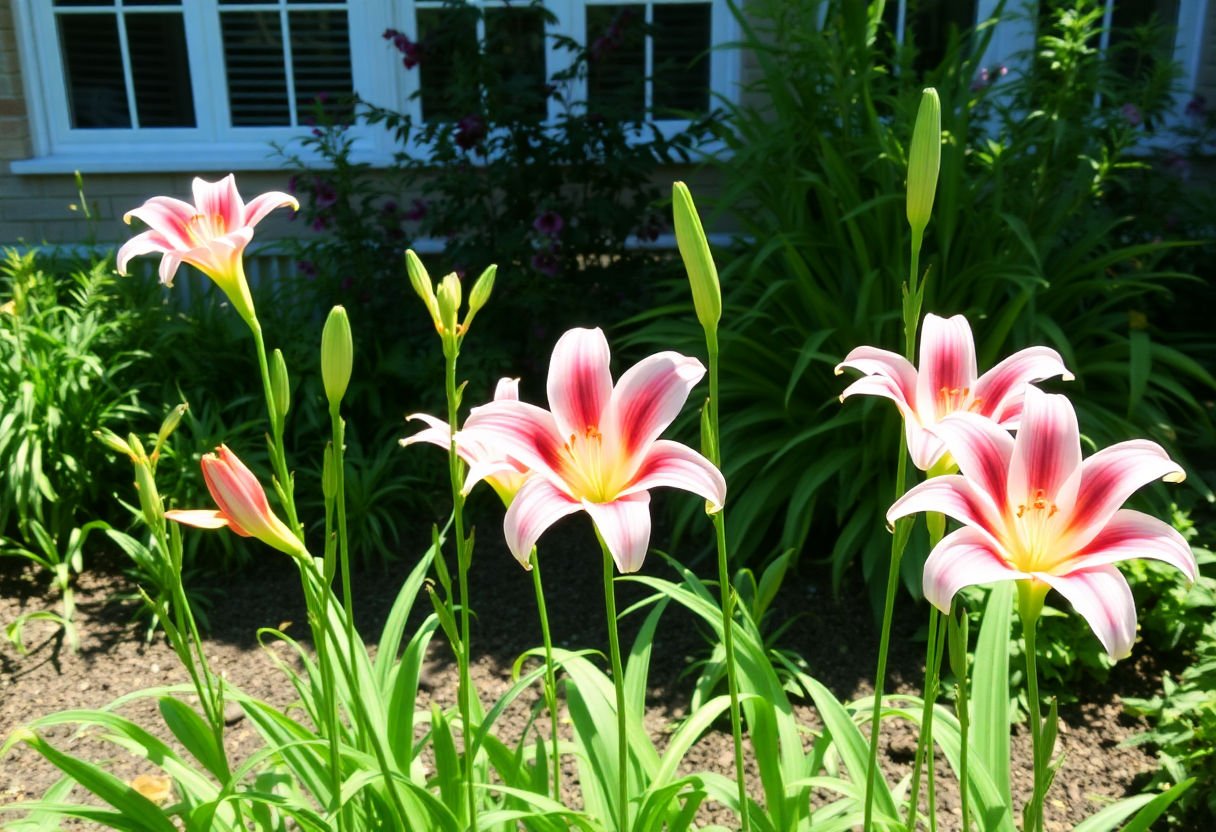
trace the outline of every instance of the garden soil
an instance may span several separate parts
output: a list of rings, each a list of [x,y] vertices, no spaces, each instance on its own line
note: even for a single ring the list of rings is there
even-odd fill
[[[5,735],[32,719],[68,708],[101,708],[123,693],[189,680],[162,637],[147,642],[128,578],[101,563],[80,576],[76,585],[80,652],[69,652],[46,622],[32,622],[27,629],[28,654],[0,642],[0,734]],[[1061,709],[1060,742],[1065,760],[1047,800],[1048,830],[1068,830],[1116,798],[1136,793],[1156,766],[1148,750],[1121,744],[1146,726],[1123,712],[1122,697],[1150,695],[1161,680],[1139,647],[1136,655],[1116,667],[1107,685],[1078,690],[1079,703]],[[208,601],[205,610],[211,625],[204,647],[215,671],[251,695],[281,706],[291,705],[292,690],[276,663],[292,660],[282,643],[258,644],[257,629],[277,626],[307,645],[308,633],[298,577],[289,559],[267,550],[239,574],[190,582]],[[804,657],[808,671],[846,702],[870,694],[878,636],[862,586],[851,586],[835,598],[812,566],[807,566],[786,579],[772,624],[794,617],[780,645]],[[474,625],[474,681],[487,705],[508,688],[515,658],[540,643],[532,581],[491,534],[481,533],[470,580]],[[540,552],[555,643],[569,648],[606,647],[599,552],[584,516],[565,521],[543,540]],[[703,628],[673,604],[665,613],[655,642],[646,724],[659,744],[688,710],[695,661],[706,655]],[[358,627],[373,642],[410,564],[402,562],[360,570],[353,581]],[[28,747],[19,744],[0,760],[0,804],[35,799],[58,779],[56,771]],[[0,561],[0,626],[25,612],[58,607],[45,579],[16,560]],[[923,645],[908,637],[926,618],[910,601],[897,610],[891,677],[896,692],[918,693],[923,673]],[[55,726],[42,733],[62,749],[108,765],[127,782],[155,769],[69,726]],[[437,636],[424,668],[422,698],[448,707],[455,704],[457,672],[449,650]],[[691,750],[683,767],[688,771],[711,770],[734,776],[729,726],[721,723]],[[883,763],[890,782],[908,775],[917,737],[912,725],[895,721],[884,724]],[[499,735],[510,740],[525,730],[548,732],[544,715],[528,729],[531,705],[541,698],[538,687],[500,718]],[[241,758],[259,747],[258,735],[236,707],[230,705],[227,744],[232,758]],[[937,779],[942,830],[960,827],[957,784],[940,758]],[[1018,811],[1030,790],[1029,735],[1019,726],[1013,742]],[[124,706],[121,712],[167,738],[153,702],[146,700]],[[732,825],[729,815],[713,804],[703,807],[698,820]],[[577,805],[574,767],[567,757],[564,776],[570,805]],[[638,587],[620,584],[618,609],[642,596]],[[672,577],[661,557],[650,557],[643,573]],[[820,725],[812,707],[801,705],[800,718],[809,729]],[[629,645],[640,615],[624,620],[623,643]],[[755,770],[749,773],[753,793],[760,793]],[[697,569],[706,577],[714,570],[707,561]],[[0,814],[0,828],[12,817]]]

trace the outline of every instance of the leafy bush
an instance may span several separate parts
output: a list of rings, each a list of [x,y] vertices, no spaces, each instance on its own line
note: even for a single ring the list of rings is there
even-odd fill
[[[669,260],[632,243],[652,241],[667,228],[657,205],[660,193],[653,180],[660,165],[687,161],[697,142],[706,135],[708,121],[698,121],[669,139],[655,123],[615,110],[610,101],[594,107],[572,98],[572,86],[623,37],[646,26],[636,15],[613,21],[618,36],[586,47],[562,37],[553,46],[572,54],[571,67],[547,78],[531,75],[510,64],[519,56],[510,41],[517,34],[489,25],[479,42],[471,36],[486,13],[481,6],[450,0],[444,4],[445,26],[433,28],[419,44],[392,30],[384,32],[388,44],[370,46],[402,51],[407,73],[432,60],[449,71],[445,86],[415,97],[428,109],[443,101],[441,112],[424,119],[366,102],[317,102],[314,133],[285,155],[295,167],[294,187],[305,199],[301,218],[325,236],[300,244],[301,268],[319,299],[318,308],[341,302],[347,306],[358,331],[393,331],[392,341],[406,345],[408,359],[432,347],[419,317],[403,328],[398,311],[406,301],[400,274],[404,249],[419,238],[443,241],[443,254],[435,259],[442,271],[464,272],[492,252],[499,267],[501,304],[486,310],[485,328],[488,347],[469,370],[473,383],[490,388],[501,367],[514,366],[539,374],[543,366],[525,345],[552,338],[566,323],[612,323],[644,307],[647,289],[659,275],[676,274]],[[348,130],[352,111],[356,120],[391,131],[399,148],[390,169],[376,171],[352,158],[353,141]],[[403,381],[411,392],[425,390],[426,366],[402,359]],[[515,12],[550,19],[553,14],[536,1]],[[320,170],[304,159],[321,159]]]
[[[870,534],[895,494],[889,450],[897,446],[897,416],[885,403],[838,405],[842,383],[830,371],[851,348],[864,344],[899,349],[901,282],[907,273],[903,181],[912,122],[922,83],[935,84],[941,96],[943,136],[940,184],[922,264],[929,275],[924,311],[967,314],[977,325],[980,369],[1033,342],[1054,345],[1075,373],[1082,427],[1096,442],[1148,433],[1175,452],[1212,439],[1209,415],[1188,387],[1216,388],[1216,381],[1187,351],[1194,341],[1157,317],[1181,276],[1165,259],[1181,244],[1142,233],[1136,216],[1160,213],[1164,206],[1113,199],[1128,171],[1144,165],[1128,155],[1145,129],[1123,115],[1123,103],[1136,100],[1142,113],[1157,113],[1163,105],[1162,69],[1149,78],[1105,72],[1093,48],[1101,17],[1057,15],[1041,27],[1037,59],[1022,77],[978,65],[991,29],[951,36],[942,63],[920,76],[914,71],[915,45],[897,51],[892,72],[882,23],[864,5],[758,0],[736,16],[760,71],[740,106],[732,107],[721,136],[733,153],[718,165],[727,186],[721,202],[748,239],[723,275],[728,311],[723,340],[722,408],[737,415],[724,428],[722,443],[735,495],[731,530],[734,549],[741,558],[788,547],[831,562],[835,582],[858,555],[870,586],[879,591],[889,542]],[[641,318],[640,342],[693,345],[698,334],[667,308]],[[904,558],[904,581],[918,589],[921,557]],[[845,425],[859,437],[846,445],[836,439]]]

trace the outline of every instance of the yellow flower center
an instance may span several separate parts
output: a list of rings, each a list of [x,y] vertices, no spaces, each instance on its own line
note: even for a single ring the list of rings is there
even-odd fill
[[[1010,537],[1013,542],[1011,549],[1012,567],[1027,572],[1050,572],[1066,555],[1059,550],[1060,530],[1054,519],[1059,511],[1058,506],[1048,499],[1043,489],[1036,489],[1029,497],[1027,502],[1018,504],[1011,522],[1013,527]]]
[[[227,233],[227,227],[223,216],[218,214],[194,214],[187,225],[187,231],[193,241],[199,244],[204,244],[208,241],[222,236]]]
[[[562,452],[564,463],[562,474],[572,493],[577,498],[599,503],[612,502],[624,486],[621,475],[621,466],[614,464],[617,460],[608,460],[604,454],[603,437],[597,426],[589,424],[581,435],[573,432],[563,445]]]
[[[939,417],[952,413],[965,411],[978,412],[983,400],[978,398],[972,398],[972,390],[968,387],[943,387],[938,390],[936,405]]]

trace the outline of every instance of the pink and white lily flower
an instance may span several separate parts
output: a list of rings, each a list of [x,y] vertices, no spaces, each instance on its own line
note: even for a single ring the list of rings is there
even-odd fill
[[[517,461],[497,456],[481,442],[464,431],[456,431],[456,453],[470,466],[462,492],[467,495],[478,481],[485,479],[508,508],[529,474],[527,468]],[[449,423],[428,414],[418,413],[409,415],[407,419],[425,422],[427,427],[412,436],[399,440],[399,444],[404,447],[424,441],[447,450],[452,445]],[[519,378],[501,378],[496,387],[493,401],[518,401]]]
[[[504,520],[505,539],[513,555],[524,565],[539,536],[561,517],[585,510],[591,517],[620,571],[633,572],[640,568],[648,548],[651,527],[649,489],[664,486],[680,488],[705,497],[710,511],[722,510],[727,486],[720,471],[701,454],[682,444],[657,438],[673,421],[706,370],[698,360],[668,351],[647,357],[625,372],[614,386],[609,368],[610,354],[606,338],[600,329],[571,329],[560,338],[553,351],[546,388],[551,411],[518,401],[496,401],[474,409],[460,434],[477,440],[499,457],[515,460],[532,472],[511,503]]]
[[[929,471],[946,453],[942,443],[934,434],[934,428],[948,413],[974,412],[1010,429],[1017,429],[1026,384],[1059,375],[1066,381],[1074,379],[1055,350],[1040,346],[1026,348],[1005,359],[982,376],[978,376],[974,339],[967,319],[959,314],[948,319],[927,313],[922,325],[918,371],[903,355],[870,346],[855,347],[834,370],[839,376],[847,366],[865,374],[842,392],[841,401],[852,395],[877,395],[893,400],[904,419],[908,446],[913,462],[920,470]]]
[[[1127,657],[1136,636],[1136,612],[1128,582],[1112,564],[1131,558],[1157,559],[1177,567],[1193,582],[1197,576],[1197,561],[1183,537],[1168,524],[1140,512],[1119,508],[1135,490],[1156,479],[1179,482],[1185,474],[1157,443],[1145,440],[1124,441],[1082,460],[1077,417],[1068,398],[1027,387],[1017,439],[989,420],[968,412],[945,416],[936,431],[963,474],[934,477],[909,490],[887,513],[888,522],[921,511],[942,512],[964,525],[944,538],[930,554],[924,569],[923,587],[926,598],[942,611],[949,611],[953,596],[964,586],[1002,580],[1029,581],[1028,589],[1044,595],[1049,588],[1059,591],[1088,622],[1112,659]]]
[[[131,258],[150,253],[162,253],[159,274],[161,283],[170,286],[181,262],[193,265],[215,281],[246,320],[251,320],[252,304],[245,278],[242,260],[243,252],[253,237],[253,227],[274,209],[281,207],[299,208],[298,201],[291,195],[280,192],[263,193],[246,205],[237,190],[234,176],[230,174],[218,182],[208,182],[200,178],[193,179],[194,205],[168,196],[151,197],[141,206],[126,213],[123,221],[129,224],[134,216],[150,227],[124,244],[117,254],[117,270],[124,275]]]

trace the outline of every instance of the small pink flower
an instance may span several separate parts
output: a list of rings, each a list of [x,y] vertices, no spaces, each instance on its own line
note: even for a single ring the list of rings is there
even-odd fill
[[[945,416],[936,431],[963,473],[932,478],[909,490],[887,513],[888,523],[920,511],[942,512],[964,525],[944,538],[930,554],[924,568],[923,587],[927,600],[947,612],[956,593],[965,586],[1001,580],[1027,581],[1032,591],[1058,590],[1088,622],[1112,659],[1127,657],[1136,634],[1136,612],[1128,582],[1112,564],[1131,558],[1153,558],[1175,566],[1194,582],[1198,566],[1189,546],[1178,532],[1159,519],[1120,507],[1135,490],[1154,480],[1181,481],[1185,473],[1154,441],[1136,440],[1119,443],[1082,460],[1076,413],[1067,398],[1027,387],[1017,439],[991,421],[966,411]]]
[[[509,506],[528,475],[528,469],[517,461],[496,455],[475,437],[459,430],[456,435],[456,449],[459,456],[470,466],[463,490],[466,495],[477,482],[483,479],[487,481],[503,501],[504,505]],[[399,440],[399,444],[404,447],[420,442],[434,444],[447,450],[451,444],[450,428],[447,422],[427,414],[417,413],[406,417],[410,420],[423,421],[428,427],[412,436]],[[496,387],[493,401],[517,401],[519,379],[501,378]]]
[[[651,526],[649,489],[665,486],[680,488],[705,497],[710,511],[722,510],[727,487],[720,471],[702,455],[681,444],[657,438],[676,416],[705,371],[700,361],[670,351],[652,355],[627,370],[614,386],[609,368],[610,354],[606,339],[600,329],[574,329],[564,333],[553,350],[547,386],[551,411],[517,401],[496,401],[473,410],[462,433],[479,442],[496,457],[514,460],[532,472],[513,500],[504,519],[505,540],[516,559],[526,566],[533,545],[544,531],[561,517],[580,511],[589,513],[621,572],[633,572],[640,568],[648,548]]]
[[[154,197],[124,215],[124,221],[129,224],[134,216],[150,227],[125,243],[117,253],[117,270],[124,275],[131,259],[142,254],[160,253],[162,257],[159,272],[161,283],[170,285],[181,263],[188,263],[208,275],[226,294],[244,318],[251,319],[253,311],[243,268],[243,253],[253,236],[253,227],[275,208],[286,206],[298,211],[298,202],[293,196],[280,192],[263,193],[246,205],[238,193],[234,176],[230,174],[215,184],[196,177],[193,181],[194,204],[163,196]]]
[[[563,217],[555,211],[547,210],[537,216],[533,223],[533,229],[542,234],[552,237],[556,237],[560,235],[565,225]]]
[[[221,445],[214,454],[205,454],[201,461],[202,472],[208,489],[219,510],[172,510],[165,512],[166,519],[207,530],[227,526],[240,536],[256,538],[270,546],[293,556],[307,554],[304,545],[269,507],[265,492],[255,476],[227,446]]]
[[[970,411],[988,418],[1006,428],[1016,429],[1027,383],[1057,376],[1070,381],[1073,377],[1056,351],[1046,347],[1031,347],[1012,355],[979,377],[974,342],[969,322],[960,314],[947,319],[928,313],[922,326],[918,371],[907,359],[893,352],[866,346],[855,348],[836,369],[837,376],[847,367],[865,374],[842,392],[841,401],[852,395],[875,395],[893,400],[904,418],[908,447],[915,466],[927,472],[946,452],[942,443],[933,433],[940,420],[953,412]]]
[[[480,115],[472,114],[460,119],[457,123],[457,129],[455,139],[457,145],[466,150],[470,150],[479,145],[486,136],[487,128],[485,120]]]

